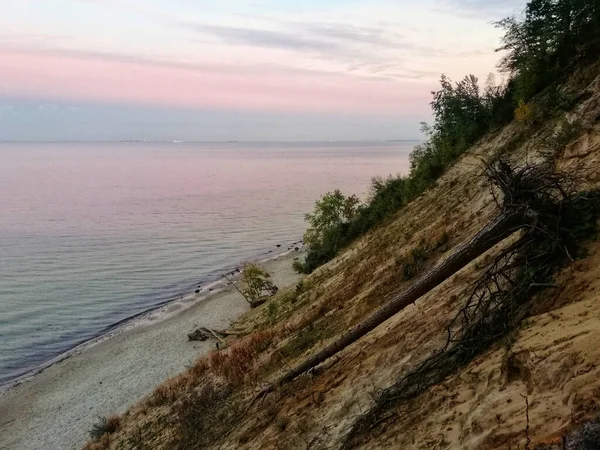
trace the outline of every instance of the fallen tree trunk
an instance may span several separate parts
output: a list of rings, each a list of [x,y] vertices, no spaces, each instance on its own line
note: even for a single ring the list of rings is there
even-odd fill
[[[286,373],[272,384],[266,387],[255,397],[254,401],[270,392],[278,386],[292,380],[322,363],[347,347],[405,308],[436,287],[478,257],[512,234],[532,221],[533,214],[525,207],[518,206],[507,208],[471,239],[462,245],[448,258],[436,267],[419,278],[405,291],[394,298],[387,304],[375,312],[372,316],[356,325],[336,340]]]
[[[188,340],[204,341],[208,339],[211,335],[215,338],[221,342],[224,342],[220,337],[235,336],[245,336],[250,332],[243,330],[226,330],[212,329],[205,327],[201,327],[188,334]]]
[[[227,330],[214,329],[213,331],[220,335],[225,336],[244,336],[250,333],[249,331],[241,329],[225,329]]]

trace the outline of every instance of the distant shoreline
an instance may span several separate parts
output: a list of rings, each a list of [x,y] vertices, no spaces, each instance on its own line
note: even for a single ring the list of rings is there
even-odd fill
[[[129,139],[123,140],[30,140],[0,140],[0,144],[18,144],[22,143],[37,144],[100,144],[104,143],[123,144],[133,143],[162,144],[178,143],[189,144],[331,144],[339,143],[343,144],[354,143],[391,143],[414,142],[422,142],[424,139],[393,139],[389,140],[385,139],[377,140],[335,140],[285,141],[273,141],[233,140],[211,141],[183,140],[174,139],[158,140]]]

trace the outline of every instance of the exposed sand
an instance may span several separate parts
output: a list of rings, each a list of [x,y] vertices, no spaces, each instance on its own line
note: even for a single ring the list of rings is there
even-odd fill
[[[155,386],[181,371],[199,356],[215,348],[215,341],[189,342],[186,334],[198,326],[224,328],[250,308],[238,292],[230,286],[221,292],[212,294],[183,311],[185,302],[164,307],[162,319],[159,314],[152,314],[138,325],[125,330],[49,367],[29,380],[0,393],[0,450],[26,450],[31,449],[60,450],[80,448],[88,437],[88,432],[99,417],[122,412],[152,391]],[[300,254],[293,252],[264,264],[272,275],[275,284],[282,287],[294,284],[301,278],[292,270],[292,260]]]

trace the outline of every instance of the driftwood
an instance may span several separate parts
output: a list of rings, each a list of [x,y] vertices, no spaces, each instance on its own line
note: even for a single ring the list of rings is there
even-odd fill
[[[197,329],[188,334],[188,340],[193,341],[205,341],[209,339],[210,335],[206,332],[201,329]]]
[[[520,228],[519,224],[525,223],[527,219],[526,209],[519,208],[500,215],[492,222],[459,248],[456,252],[439,265],[419,278],[405,291],[394,298],[367,319],[359,323],[323,349],[307,359],[262,390],[257,396],[254,401],[272,391],[278,386],[286,383],[315,367],[341,351],[411,304],[436,287],[462,268],[513,233]]]
[[[223,336],[244,336],[249,334],[250,332],[246,330],[242,329],[228,329],[224,330],[214,329],[213,331],[217,334]]]
[[[256,308],[260,306],[268,301],[269,297],[265,296],[264,296],[254,300],[248,300],[249,303],[251,308]]]
[[[336,340],[280,377],[257,394],[252,403],[275,389],[276,387],[291,381],[300,375],[312,369],[338,353],[371,331],[442,283],[475,259],[520,229],[535,226],[540,219],[537,207],[559,201],[566,196],[560,177],[548,173],[548,168],[540,166],[530,166],[514,170],[508,163],[501,161],[496,166],[486,166],[486,174],[494,187],[502,193],[502,202],[498,200],[493,190],[494,197],[501,210],[495,218],[472,238],[463,244],[450,256],[436,267],[421,276],[407,289],[378,310],[368,318],[356,325]]]
[[[208,340],[211,336],[222,342],[220,343],[224,342],[221,337],[234,336],[243,336],[248,334],[248,331],[244,330],[226,330],[212,329],[205,327],[201,327],[188,334],[188,340],[203,341]]]

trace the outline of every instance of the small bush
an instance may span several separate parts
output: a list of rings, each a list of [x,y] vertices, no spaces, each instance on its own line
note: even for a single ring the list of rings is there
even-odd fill
[[[209,368],[209,364],[206,358],[201,357],[190,367],[188,368],[188,372],[193,378],[198,379],[205,375]]]
[[[275,337],[275,331],[271,329],[266,330],[254,333],[242,339],[235,341],[228,349],[214,352],[209,355],[208,359],[212,373],[220,377],[226,381],[231,385],[236,385],[243,381],[246,376],[251,373],[257,362],[259,354],[266,350],[272,343]]]
[[[424,267],[429,255],[429,250],[426,246],[421,246],[414,249],[409,253],[408,258],[405,258],[402,262],[402,268],[403,280],[407,281],[412,279],[419,274]]]
[[[295,336],[289,340],[286,344],[281,347],[280,352],[281,356],[288,358],[294,358],[302,354],[316,345],[316,344],[332,335],[333,331],[327,327],[326,323],[315,323],[316,319],[313,317],[308,320],[312,320]]]
[[[174,422],[176,426],[172,448],[178,449],[205,448],[227,434],[239,419],[240,410],[235,402],[231,401],[231,388],[208,382],[199,389],[190,390],[183,396],[182,400],[175,405],[174,411],[175,415]]]
[[[281,432],[285,431],[289,424],[290,420],[286,417],[281,417],[283,418],[279,418],[276,422],[277,429]]]
[[[254,263],[246,263],[242,273],[242,278],[246,285],[246,288],[242,291],[247,300],[254,301],[265,295],[273,295],[277,293],[278,289],[272,282],[270,279],[270,275],[266,270]]]
[[[98,441],[106,434],[110,435],[118,431],[120,427],[122,422],[122,417],[115,415],[108,417],[100,417],[98,422],[94,424],[91,430],[89,431],[89,435],[93,440]]]
[[[160,406],[169,403],[173,403],[177,398],[177,392],[173,388],[173,380],[171,379],[162,384],[155,388],[148,401],[149,406]]]
[[[301,262],[300,260],[297,260],[293,262],[292,266],[294,270],[298,273],[303,274],[309,274],[310,272],[305,262]]]
[[[528,125],[532,122],[534,116],[532,107],[530,104],[526,103],[522,100],[519,100],[518,106],[514,112],[515,119],[520,123]]]

